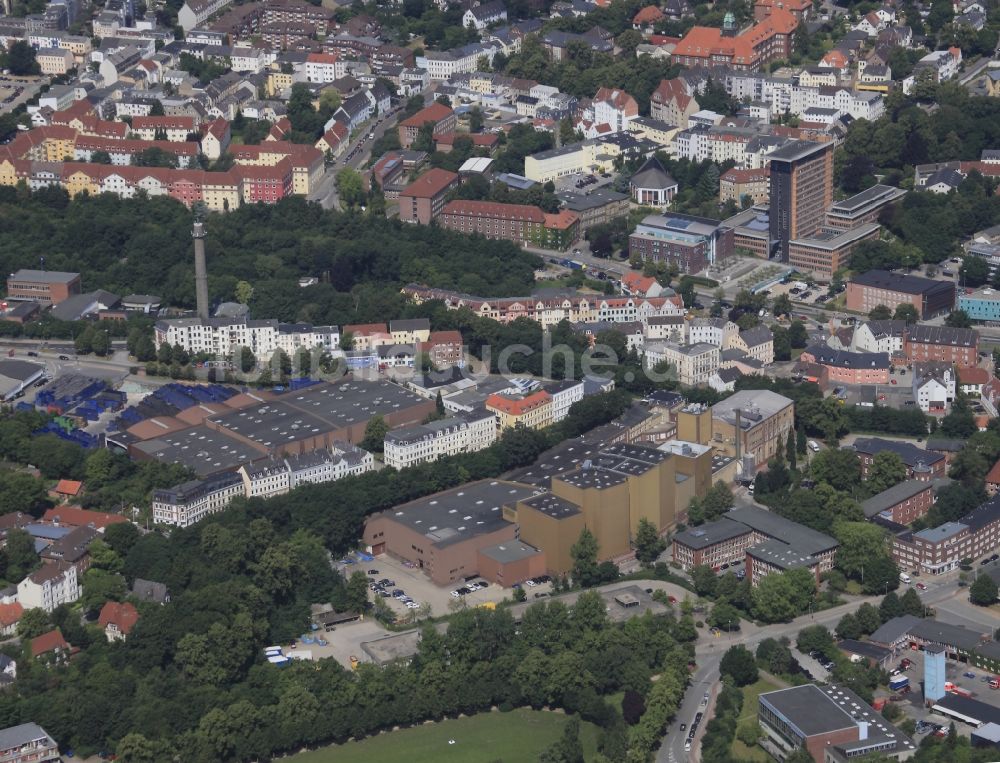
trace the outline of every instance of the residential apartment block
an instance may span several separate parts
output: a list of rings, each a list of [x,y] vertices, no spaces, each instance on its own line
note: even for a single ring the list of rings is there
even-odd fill
[[[523,395],[493,394],[485,401],[485,408],[496,416],[496,425],[498,433],[519,426],[531,429],[544,428],[552,423],[552,396],[543,389]]]
[[[57,763],[62,760],[58,744],[43,728],[35,723],[26,723],[19,725],[0,730],[0,760],[4,763]]]
[[[936,484],[930,482],[917,480],[906,480],[876,495],[862,503],[862,509],[867,519],[881,518],[899,525],[908,525],[928,512],[936,500]]]
[[[645,343],[643,358],[644,365],[650,369],[664,362],[669,363],[676,373],[676,378],[682,385],[693,386],[707,383],[712,374],[718,370],[720,361],[720,347],[706,343],[698,344],[678,345],[668,341],[650,341]]]
[[[907,531],[895,536],[892,542],[892,556],[902,570],[918,570],[923,573],[940,574],[957,568],[963,559],[976,559],[994,551],[1000,543],[1000,497],[993,497],[960,520],[917,532]]]
[[[329,450],[318,450],[242,466],[238,471],[221,474],[205,479],[192,481],[166,489],[154,490],[152,501],[153,520],[158,523],[183,527],[191,526],[205,517],[221,511],[236,497],[268,497],[285,493],[303,484],[330,482],[371,471],[375,466],[372,454],[345,442],[338,442]]]
[[[437,289],[417,284],[409,284],[401,291],[417,304],[430,300],[441,300],[449,310],[468,308],[476,315],[507,323],[522,317],[538,322],[546,330],[565,320],[575,323],[613,322],[617,323],[640,321],[644,322],[653,317],[683,315],[681,300],[678,295],[644,298],[628,296],[608,297],[590,294],[546,295],[500,298],[477,297],[443,289]]]
[[[521,246],[531,245],[549,249],[564,250],[579,239],[579,217],[566,209],[556,214],[549,214],[534,206],[517,204],[505,204],[487,201],[456,200],[448,203],[442,208],[438,221],[442,227],[468,234],[479,234],[489,239],[510,241]]]
[[[62,604],[70,604],[78,600],[82,592],[75,566],[67,563],[55,562],[43,566],[23,579],[17,586],[17,599],[24,609],[40,608],[47,612],[51,612]]]
[[[227,356],[240,347],[249,348],[257,358],[268,358],[276,349],[281,349],[291,356],[301,349],[312,350],[318,348],[324,351],[340,353],[341,330],[335,326],[313,326],[309,324],[285,324],[273,319],[252,320],[245,318],[213,318],[205,319],[193,317],[160,320],[154,326],[154,344],[158,348],[164,344],[179,345],[191,354],[206,353],[221,357]]]
[[[922,449],[910,443],[873,437],[857,438],[851,447],[857,454],[861,465],[862,478],[866,478],[876,455],[883,452],[892,452],[898,456],[907,470],[907,479],[928,482],[946,477],[947,461],[943,455]]]
[[[384,442],[384,458],[386,465],[400,470],[417,464],[435,460],[441,456],[481,450],[493,444],[497,436],[496,416],[488,411],[461,413],[451,417],[412,427],[399,429],[387,433]]]
[[[428,225],[440,215],[445,206],[445,198],[448,192],[459,185],[460,179],[457,173],[434,167],[426,172],[399,192],[399,217],[401,221]]]

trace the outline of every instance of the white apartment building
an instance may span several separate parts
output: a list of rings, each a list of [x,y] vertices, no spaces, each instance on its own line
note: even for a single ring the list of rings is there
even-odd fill
[[[384,459],[386,464],[397,469],[403,469],[418,464],[435,460],[440,457],[465,452],[474,452],[487,448],[495,442],[497,434],[496,417],[489,411],[482,410],[460,414],[423,425],[396,430],[387,434],[384,441]]]
[[[682,384],[689,386],[707,384],[713,373],[718,370],[721,352],[719,347],[705,343],[680,345],[670,342],[647,342],[643,358],[645,367],[649,369],[664,361],[672,365],[677,375],[677,380]]]
[[[82,592],[78,580],[76,567],[70,564],[52,563],[43,566],[28,576],[18,584],[18,601],[24,609],[40,608],[47,612],[51,612],[61,604],[69,604],[78,600]]]
[[[245,494],[247,498],[264,498],[287,493],[290,488],[290,474],[284,463],[280,462],[268,462],[257,465],[242,465],[237,472],[242,480]]]
[[[335,481],[344,477],[362,474],[374,469],[373,455],[347,442],[337,442],[330,451],[316,451],[258,465],[243,465],[238,471],[189,482],[171,488],[154,491],[152,502],[154,522],[182,527],[191,526],[205,517],[222,510],[236,497],[256,497],[265,498],[286,493],[303,484]]]
[[[689,323],[687,341],[691,344],[710,344],[719,347],[728,346],[734,336],[739,333],[739,327],[734,323],[724,318],[695,318]]]
[[[416,57],[416,66],[427,71],[430,80],[446,81],[456,74],[463,73],[471,73],[477,71],[479,59],[484,56],[491,65],[495,55],[501,50],[502,46],[494,42],[474,43],[447,51],[427,51],[425,55]]]
[[[560,421],[568,415],[570,407],[576,402],[583,399],[584,393],[584,384],[582,380],[566,380],[544,385],[544,389],[549,393],[552,399],[551,403],[552,423]]]
[[[892,354],[903,351],[905,327],[905,321],[881,320],[879,321],[868,321],[860,325],[855,329],[852,340],[852,349],[863,352]]]
[[[243,318],[216,318],[204,320],[196,317],[157,321],[153,339],[157,348],[163,344],[180,345],[191,354],[202,352],[218,355],[227,355],[237,347],[247,347],[259,358],[268,356],[280,348],[290,355],[303,347],[311,349],[318,347],[333,352],[339,352],[340,340],[340,329],[335,326],[313,326],[309,324],[282,324],[275,320],[250,320]]]

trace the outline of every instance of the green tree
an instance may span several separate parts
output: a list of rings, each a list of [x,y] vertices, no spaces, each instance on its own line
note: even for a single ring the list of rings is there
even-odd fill
[[[860,483],[861,471],[861,466],[856,454],[853,450],[843,450],[835,448],[827,448],[816,454],[810,464],[810,470],[813,478],[820,482],[825,482],[837,490],[850,491]]]
[[[740,619],[741,615],[739,610],[727,601],[719,601],[714,605],[710,614],[707,620],[710,625],[728,632],[736,631],[740,630]]]
[[[789,469],[796,470],[797,466],[797,456],[795,438],[795,433],[790,430],[786,439],[785,456]]]
[[[650,567],[666,548],[666,543],[659,535],[654,525],[647,518],[641,518],[638,525],[634,543],[637,559],[643,566]]]
[[[906,479],[907,470],[901,459],[897,454],[890,451],[882,451],[875,455],[869,468],[866,486],[871,494],[875,495],[900,483]]]
[[[99,569],[91,568],[86,571],[83,576],[83,593],[80,601],[85,611],[92,613],[98,611],[106,601],[123,601],[127,592],[124,578],[118,574]]]
[[[717,578],[713,569],[709,565],[701,564],[693,567],[690,572],[695,591],[700,596],[711,597],[715,595],[717,582]]]
[[[234,290],[234,295],[237,302],[248,306],[254,294],[254,287],[247,281],[241,280],[236,283]]]
[[[27,42],[23,40],[16,40],[8,49],[5,56],[4,63],[13,75],[18,76],[36,75],[40,73],[40,67],[36,60],[36,53],[33,47]]]
[[[371,452],[382,452],[384,447],[384,439],[389,430],[388,425],[382,415],[377,414],[369,420],[366,426],[363,438],[359,446]]]
[[[368,579],[364,572],[359,570],[352,573],[345,586],[345,602],[349,610],[358,613],[365,613],[368,603]]]
[[[862,580],[864,567],[873,560],[887,555],[886,531],[880,526],[864,522],[841,522],[835,526],[834,531],[839,544],[835,562],[837,568],[851,579]]]
[[[756,683],[759,675],[756,661],[752,652],[742,645],[736,645],[729,648],[723,656],[719,669],[722,676],[729,676],[737,686],[741,687]]]
[[[908,324],[913,324],[919,321],[920,317],[915,307],[910,303],[900,303],[896,308],[892,318],[896,320],[904,321]]]
[[[363,204],[366,198],[360,174],[354,170],[349,168],[344,168],[339,171],[336,176],[335,183],[339,199],[343,205],[350,208]]]
[[[580,739],[580,719],[578,715],[573,715],[565,724],[561,738],[545,750],[543,752],[539,759],[541,763],[583,763],[584,759],[582,745]]]
[[[571,574],[575,584],[584,588],[592,587],[600,582],[600,575],[597,562],[598,554],[598,540],[588,528],[584,527],[578,539],[571,548],[570,552],[573,562]]]
[[[880,616],[883,623],[900,616],[905,613],[898,596],[894,591],[890,591],[885,595],[880,604],[879,609]]]
[[[982,574],[977,577],[969,589],[969,598],[972,603],[981,606],[989,606],[997,602],[998,594],[998,584],[988,575]]]
[[[945,318],[945,325],[954,328],[972,328],[972,322],[968,315],[968,313],[963,310],[954,310]]]
[[[892,319],[892,312],[889,307],[882,305],[878,305],[869,312],[869,320],[888,320]]]
[[[801,349],[806,347],[808,343],[808,334],[803,322],[796,320],[791,322],[789,329],[789,338],[792,349]]]
[[[14,584],[20,583],[26,576],[41,564],[39,556],[35,549],[34,540],[28,532],[17,528],[13,528],[7,532],[6,545],[0,553],[0,561],[4,566],[3,575],[5,579]]]
[[[42,609],[38,608],[32,608],[24,611],[20,619],[17,624],[17,630],[18,636],[22,639],[31,639],[41,635],[52,629],[52,623],[49,614]]]
[[[841,619],[836,627],[836,635],[842,639],[858,639],[862,634],[862,630],[855,615],[851,613],[847,613]]]

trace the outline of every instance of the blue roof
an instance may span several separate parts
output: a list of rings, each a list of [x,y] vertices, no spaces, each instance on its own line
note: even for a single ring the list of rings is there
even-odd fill
[[[62,526],[57,526],[38,524],[29,524],[24,528],[33,538],[41,538],[51,540],[57,540],[69,534],[74,528]]]

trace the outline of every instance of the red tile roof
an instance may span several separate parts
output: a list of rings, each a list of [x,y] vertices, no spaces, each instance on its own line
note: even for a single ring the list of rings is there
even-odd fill
[[[20,620],[24,610],[22,605],[17,602],[9,604],[0,604],[0,626],[6,628],[14,624]]]
[[[535,409],[551,400],[551,396],[548,392],[541,390],[520,399],[513,399],[497,394],[490,395],[485,402],[486,407],[505,412],[509,415],[518,416]]]
[[[472,142],[473,146],[480,147],[492,147],[497,145],[499,139],[497,135],[493,133],[460,133],[452,131],[441,133],[434,133],[433,140],[437,143],[447,145],[452,145],[457,138],[467,138]]]
[[[455,173],[439,168],[432,168],[402,190],[400,195],[417,198],[433,198],[446,191],[449,187],[458,182],[459,176]]]
[[[31,640],[30,645],[32,656],[37,657],[41,655],[58,649],[69,650],[69,645],[65,640],[59,628],[57,628]]]
[[[657,22],[665,18],[661,10],[654,5],[650,5],[641,9],[633,18],[633,24],[649,24]]]
[[[988,484],[1000,484],[1000,460],[998,460],[990,470],[986,476],[985,481]]]
[[[83,483],[79,481],[63,479],[60,479],[54,489],[55,492],[62,495],[75,496],[79,494],[82,488]]]
[[[678,108],[682,110],[686,109],[691,100],[691,96],[688,95],[683,81],[675,78],[676,79],[662,80],[652,95],[651,100],[656,103],[667,104],[676,101]]]
[[[122,603],[107,601],[102,608],[99,617],[99,623],[103,628],[112,623],[126,636],[130,634],[139,617],[137,610],[130,602]]]
[[[457,215],[483,217],[492,219],[513,220],[519,220],[542,224],[545,222],[545,215],[541,209],[535,206],[516,204],[505,204],[496,202],[463,200],[456,200],[448,203],[442,211],[443,215],[453,214]]]
[[[429,122],[437,123],[453,114],[453,109],[438,102],[434,103],[417,112],[399,124],[404,127],[420,127]]]
[[[544,213],[544,226],[549,229],[558,230],[563,230],[568,229],[578,222],[579,216],[574,212],[567,210],[561,210],[556,214]]]
[[[193,117],[183,116],[136,116],[132,118],[132,129],[136,130],[149,128],[156,129],[184,129],[188,132],[195,132],[195,121]]]
[[[982,385],[989,381],[991,375],[984,369],[977,367],[964,367],[960,366],[957,370],[960,384],[965,385]]]
[[[128,522],[124,516],[102,512],[85,510],[79,507],[67,506],[61,506],[47,510],[43,516],[42,521],[48,523],[75,526],[91,526],[97,529],[102,529],[112,524]]]
[[[344,333],[351,333],[354,337],[384,334],[388,335],[388,329],[386,323],[370,323],[368,324],[363,324],[345,325],[343,328]]]

